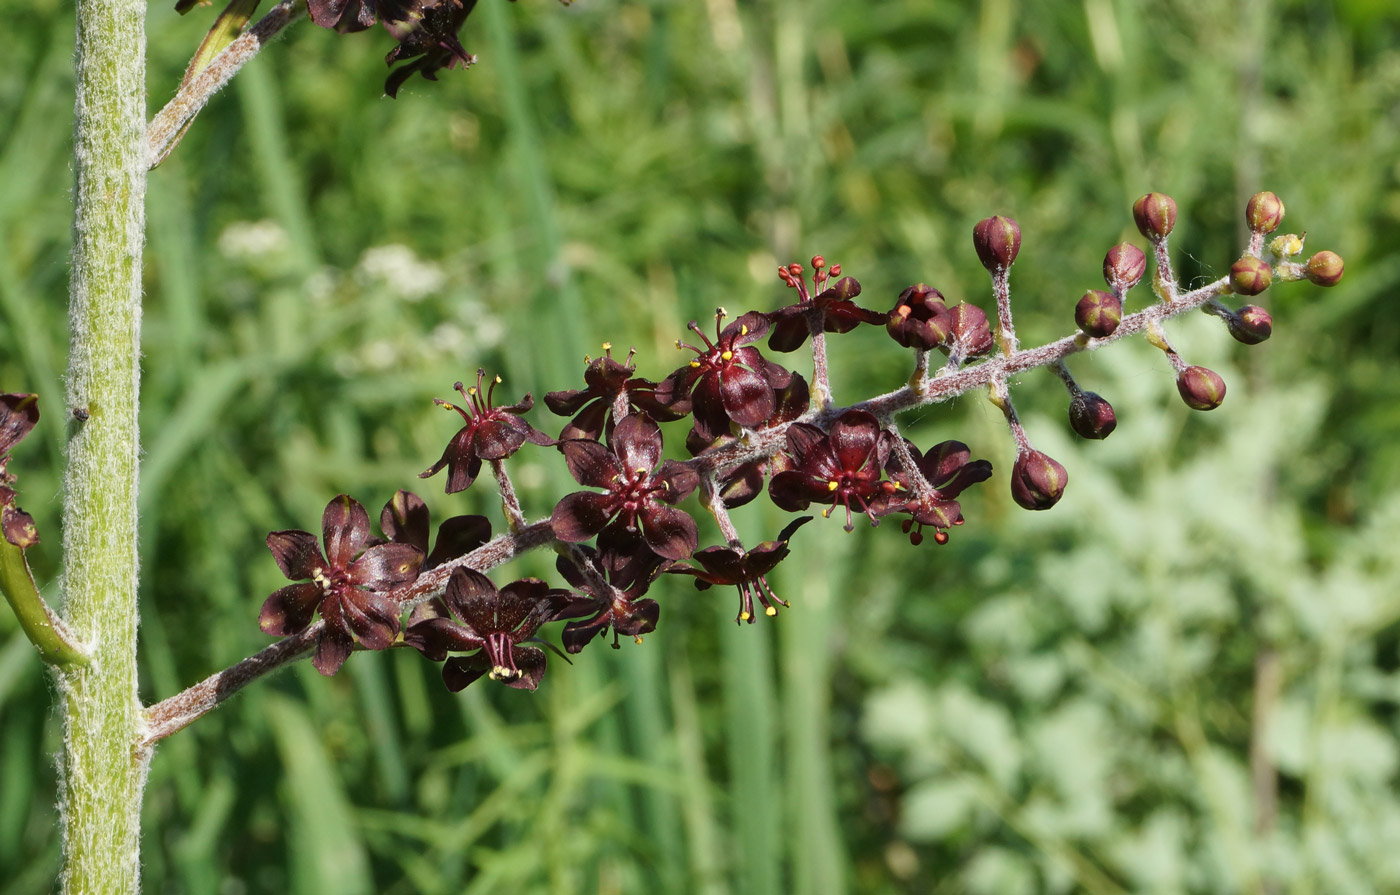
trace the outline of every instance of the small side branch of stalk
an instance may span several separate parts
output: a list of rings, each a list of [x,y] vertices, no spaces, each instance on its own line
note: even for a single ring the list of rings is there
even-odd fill
[[[78,644],[69,629],[43,599],[35,585],[23,550],[0,537],[0,587],[19,622],[22,631],[35,647],[43,661],[60,669],[90,665],[90,657]]]

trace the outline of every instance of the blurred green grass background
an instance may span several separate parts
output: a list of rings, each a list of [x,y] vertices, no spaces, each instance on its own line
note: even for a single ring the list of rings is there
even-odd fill
[[[487,484],[450,498],[416,479],[456,428],[429,403],[480,366],[502,373],[506,398],[571,386],[602,342],[637,347],[644,375],[669,372],[685,320],[785,303],[774,265],[820,252],[860,279],[873,308],[922,279],[956,300],[990,301],[969,240],[972,223],[994,212],[1018,218],[1026,238],[1012,281],[1023,345],[1062,336],[1108,245],[1136,236],[1127,209],[1148,188],[1170,192],[1183,210],[1173,244],[1186,282],[1219,276],[1239,251],[1244,200],[1259,188],[1280,193],[1291,229],[1346,257],[1348,277],[1331,292],[1296,283],[1265,294],[1276,334],[1248,350],[1204,317],[1169,327],[1186,358],[1224,373],[1230,399],[1209,416],[1184,409],[1160,354],[1137,343],[1073,361],[1076,376],[1115,403],[1121,426],[1107,443],[1075,443],[1064,420],[1064,389],[1044,371],[1026,376],[1015,394],[1033,439],[1070,469],[1069,494],[1050,514],[1020,513],[1005,493],[1012,448],[997,411],[975,396],[921,413],[904,427],[921,445],[956,436],[998,469],[963,502],[968,522],[945,547],[911,547],[892,525],[845,536],[835,522],[804,528],[773,583],[794,609],[736,631],[733,593],[662,582],[663,623],[642,646],[591,647],[569,668],[558,660],[533,696],[482,683],[455,697],[415,654],[358,655],[330,682],[301,662],[161,745],[150,772],[143,852],[148,892],[1198,893],[1400,892],[1397,702],[1400,698],[1400,317],[1400,15],[1381,0],[1026,3],[583,0],[574,5],[486,0],[462,33],[480,64],[382,98],[384,32],[341,37],[302,23],[242,72],[151,179],[144,338],[142,697],[156,701],[265,645],[255,613],[281,579],[261,540],[270,529],[313,528],[328,497],[345,490],[376,511],[397,487],[416,488],[439,518],[462,511],[501,516]],[[34,555],[42,582],[56,574],[69,215],[72,21],[68,4],[37,0],[11,23],[0,105],[0,386],[40,392],[45,420],[13,464],[46,541]],[[0,613],[0,879],[13,895],[50,891],[57,866],[52,689],[9,614]],[[901,383],[908,359],[874,328],[835,340],[836,398],[846,403]],[[167,98],[214,13],[149,10],[151,111]],[[541,516],[572,483],[550,451],[532,451],[515,462],[527,511]],[[775,535],[781,514],[755,506],[739,519],[752,542]],[[554,575],[547,558],[531,557],[502,573]]]

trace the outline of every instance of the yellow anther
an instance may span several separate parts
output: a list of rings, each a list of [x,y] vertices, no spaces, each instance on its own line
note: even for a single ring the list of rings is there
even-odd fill
[[[829,491],[836,491],[839,487],[839,481],[833,480],[829,481],[827,486]]]
[[[611,343],[605,341],[602,345],[603,351],[610,351],[612,347]]]
[[[477,396],[477,388],[473,386],[467,389],[468,394],[471,396]]]
[[[765,614],[770,617],[773,617],[777,615],[777,608],[769,606],[765,608]]]
[[[675,342],[675,347],[679,350],[683,348],[682,342],[678,338]]]
[[[728,361],[733,358],[733,352],[727,350],[722,352],[721,356],[723,360]]]
[[[741,336],[748,334],[749,330],[747,325],[741,325]]]
[[[823,518],[829,518],[833,508],[828,508],[822,512]]]
[[[634,638],[635,643],[639,645],[643,643],[643,639],[641,635],[635,635]]]
[[[497,374],[494,378],[494,382],[497,384],[501,384],[503,382],[502,378],[498,375]]]
[[[645,474],[649,471],[645,468],[640,468],[640,467],[635,470],[636,474],[640,476]]]
[[[587,354],[585,354],[585,359],[584,357],[585,365],[590,365],[592,360],[591,357]]]
[[[702,364],[698,361],[691,361],[688,365],[692,368],[699,368]]]
[[[742,621],[748,621],[752,617],[750,613],[746,611],[742,611],[739,615],[739,619]]]

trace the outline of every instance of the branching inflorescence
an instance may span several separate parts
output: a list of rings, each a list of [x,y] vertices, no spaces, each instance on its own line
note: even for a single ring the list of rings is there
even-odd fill
[[[436,401],[465,422],[423,478],[446,470],[446,493],[465,491],[489,463],[504,507],[508,530],[492,538],[485,516],[456,516],[443,522],[432,545],[426,505],[409,491],[398,491],[381,511],[378,537],[363,506],[344,494],[330,500],[319,537],[304,531],[273,531],[266,543],[291,583],[265,599],[259,622],[264,632],[286,639],[147,710],[143,747],[178,730],[257,677],[315,649],[314,666],[334,675],[356,649],[412,648],[441,663],[446,686],[457,691],[484,676],[519,689],[535,689],[547,666],[539,631],[561,622],[563,650],[576,654],[602,633],[640,640],[660,622],[661,605],[647,594],[663,573],[690,575],[701,590],[720,584],[737,588],[741,624],[786,605],[765,580],[809,516],[798,516],[773,539],[747,547],[729,511],[764,495],[785,512],[837,514],[850,532],[861,515],[875,525],[893,515],[915,546],[929,533],[941,545],[964,520],[958,496],[993,475],[992,465],[955,439],[921,448],[899,435],[897,416],[981,388],[1002,412],[1017,450],[1008,485],[1016,504],[1035,511],[1057,504],[1069,482],[1065,466],[1033,446],[1013,404],[1009,380],[1018,373],[1046,366],[1062,380],[1069,394],[1069,424],[1082,438],[1105,439],[1117,425],[1110,402],[1080,387],[1064,363],[1067,357],[1140,332],[1167,356],[1184,403],[1197,411],[1220,407],[1227,391],[1218,373],[1185,362],[1165,334],[1164,321],[1197,308],[1223,319],[1237,341],[1255,345],[1271,335],[1270,314],[1255,304],[1231,309],[1226,297],[1260,295],[1272,282],[1302,280],[1329,287],[1342,278],[1342,259],[1326,250],[1301,261],[1303,238],[1290,234],[1267,239],[1284,217],[1280,199],[1265,191],[1248,203],[1250,243],[1227,277],[1183,293],[1167,252],[1177,208],[1168,196],[1152,192],[1134,203],[1134,217],[1153,257],[1152,304],[1125,316],[1124,302],[1148,272],[1148,253],[1128,242],[1109,249],[1102,268],[1107,290],[1087,290],[1072,311],[1079,332],[1036,348],[1020,348],[1013,323],[1009,274],[1022,244],[1019,226],[1007,217],[990,217],[974,227],[974,247],[991,280],[995,317],[968,303],[949,305],[938,290],[922,283],[903,290],[887,312],[862,306],[860,284],[821,256],[777,271],[797,300],[776,310],[753,310],[733,318],[717,308],[713,338],[691,321],[692,340],[675,346],[694,355],[656,381],[637,374],[635,356],[586,358],[582,388],[547,393],[546,406],[568,420],[555,439],[524,420],[533,399],[497,406],[494,395],[501,379],[478,372],[475,386],[456,385],[464,404]],[[842,406],[833,398],[825,338],[879,323],[914,358],[909,380],[889,393]],[[556,450],[581,488],[561,497],[544,519],[527,521],[506,465],[527,443]],[[565,589],[531,577],[495,586],[484,573],[516,556],[541,547],[554,548]],[[5,395],[5,451],[38,420],[31,396]],[[663,425],[683,422],[688,461],[663,459]],[[701,547],[691,496],[714,517],[724,543]],[[811,345],[811,381],[770,358]],[[7,546],[21,551],[33,533],[13,539],[6,521]],[[9,521],[15,491],[0,488]]]

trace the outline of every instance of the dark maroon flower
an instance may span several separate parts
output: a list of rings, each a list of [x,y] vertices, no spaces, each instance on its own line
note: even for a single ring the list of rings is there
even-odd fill
[[[924,455],[911,443],[905,442],[917,475],[911,473],[900,460],[897,452],[892,451],[887,468],[892,479],[900,485],[902,490],[888,500],[883,509],[885,513],[909,513],[912,518],[904,523],[903,530],[910,535],[911,543],[917,545],[923,541],[922,528],[927,525],[935,528],[934,541],[941,545],[948,541],[947,528],[964,523],[957,497],[968,487],[986,480],[992,475],[992,466],[988,460],[972,460],[968,446],[960,441],[951,440],[937,444]]]
[[[461,393],[467,406],[458,406],[436,398],[433,403],[461,414],[466,424],[452,439],[439,460],[418,477],[427,479],[446,467],[448,471],[446,494],[463,491],[472,484],[480,471],[483,460],[499,460],[510,456],[526,441],[539,445],[554,445],[555,440],[535,429],[519,416],[533,407],[533,400],[528,393],[520,403],[496,408],[492,402],[494,388],[501,380],[496,376],[483,397],[481,384],[485,374],[484,370],[478,370],[476,386],[468,389],[459,381],[453,387]]]
[[[828,270],[824,257],[818,255],[812,258],[813,282],[810,292],[801,265],[794,263],[779,268],[779,278],[789,287],[798,291],[798,302],[769,314],[774,323],[767,347],[783,353],[795,351],[803,345],[812,331],[811,315],[818,315],[822,331],[839,334],[848,332],[862,323],[881,324],[886,322],[886,315],[859,307],[851,300],[861,293],[860,283],[854,277],[840,277],[840,265],[835,265]]]
[[[393,0],[383,4],[382,19],[385,28],[400,44],[384,57],[386,64],[391,66],[398,62],[408,62],[390,73],[385,83],[385,93],[393,99],[402,84],[416,72],[426,80],[437,81],[436,72],[443,69],[466,68],[475,63],[477,57],[465,51],[457,35],[476,4],[476,0]],[[365,4],[373,0],[353,0]]]
[[[371,543],[369,517],[362,505],[345,495],[339,495],[328,504],[323,514],[324,556],[314,535],[297,529],[269,533],[266,543],[285,576],[298,583],[283,587],[269,596],[260,611],[259,624],[264,633],[280,637],[296,634],[308,628],[318,608],[325,623],[312,664],[324,675],[334,675],[357,643],[370,650],[389,648],[400,631],[400,608],[383,593],[417,578],[424,555],[415,547],[404,543]]]
[[[704,350],[677,340],[677,347],[695,351],[698,357],[669,375],[659,388],[658,395],[672,408],[679,401],[690,400],[697,432],[708,440],[728,433],[730,420],[744,428],[756,428],[772,418],[777,405],[775,390],[786,389],[793,375],[784,368],[768,361],[750,344],[767,334],[770,325],[767,316],[757,312],[745,314],[724,328],[718,329],[726,313],[720,308],[716,314],[717,340],[712,343],[693,320],[688,326],[704,340]]]
[[[953,321],[941,293],[936,289],[921,283],[907,288],[901,292],[895,305],[889,313],[886,325],[888,334],[900,345],[925,350],[930,350],[944,343],[951,333]]]
[[[549,588],[545,582],[534,578],[519,579],[498,590],[486,576],[472,569],[460,568],[453,570],[442,600],[421,605],[404,636],[404,642],[435,662],[446,660],[442,674],[447,688],[456,693],[484,675],[518,689],[536,690],[546,668],[546,656],[541,648],[520,645],[534,638],[535,632],[568,602],[568,591]],[[447,653],[475,651],[472,655],[447,658]]]
[[[775,475],[769,485],[769,495],[779,507],[790,512],[804,511],[811,503],[830,503],[831,507],[822,513],[826,517],[838,504],[846,508],[846,531],[853,531],[852,511],[870,514],[873,524],[884,508],[884,504],[894,489],[893,483],[880,482],[891,448],[890,438],[873,415],[863,410],[848,410],[835,420],[828,434],[809,424],[793,423],[787,430],[788,452],[792,459],[792,467]]]
[[[644,412],[656,421],[665,422],[679,419],[690,412],[689,400],[684,398],[665,405],[656,395],[657,383],[633,375],[635,368],[632,362],[635,350],[630,351],[625,361],[620,363],[610,357],[611,343],[604,343],[605,355],[596,359],[586,358],[585,389],[550,392],[544,396],[545,403],[554,414],[573,417],[560,433],[559,440],[584,439],[600,440],[611,435],[615,423],[614,412],[619,402],[625,400],[627,413]]]
[[[667,570],[672,573],[693,575],[697,589],[704,590],[714,585],[736,586],[740,596],[740,610],[735,622],[755,622],[754,598],[761,603],[767,616],[776,616],[778,604],[786,608],[790,605],[775,594],[765,577],[789,552],[788,541],[797,529],[811,520],[812,516],[804,516],[790,522],[775,540],[763,542],[753,549],[746,551],[740,546],[725,547],[713,546],[696,552],[693,557],[702,568],[676,566]]]
[[[587,574],[570,557],[560,556],[556,561],[556,567],[570,585],[583,592],[555,615],[553,619],[592,617],[566,625],[561,636],[564,647],[571,654],[578,653],[599,634],[611,627],[613,633],[613,648],[619,648],[619,636],[633,637],[640,644],[642,636],[655,630],[661,608],[654,599],[641,599],[660,572],[672,565],[671,561],[656,555],[636,533],[613,527],[599,534],[597,550],[583,545],[578,548],[593,574]]]
[[[465,555],[488,541],[491,535],[491,525],[486,517],[478,515],[461,515],[448,518],[438,528],[436,544],[429,551],[430,518],[427,506],[415,493],[400,489],[383,508],[380,519],[381,530],[390,541],[410,545],[426,556],[420,570],[426,571]]]
[[[698,544],[697,526],[688,514],[672,506],[698,486],[698,476],[688,465],[671,460],[661,461],[662,438],[658,425],[644,414],[634,414],[619,421],[606,448],[597,441],[578,439],[561,442],[559,446],[575,479],[584,486],[607,489],[601,493],[581,491],[566,495],[555,508],[550,521],[556,537],[567,542],[585,541],[612,525],[631,531],[639,529],[652,550],[666,559],[681,559],[690,555]]]

